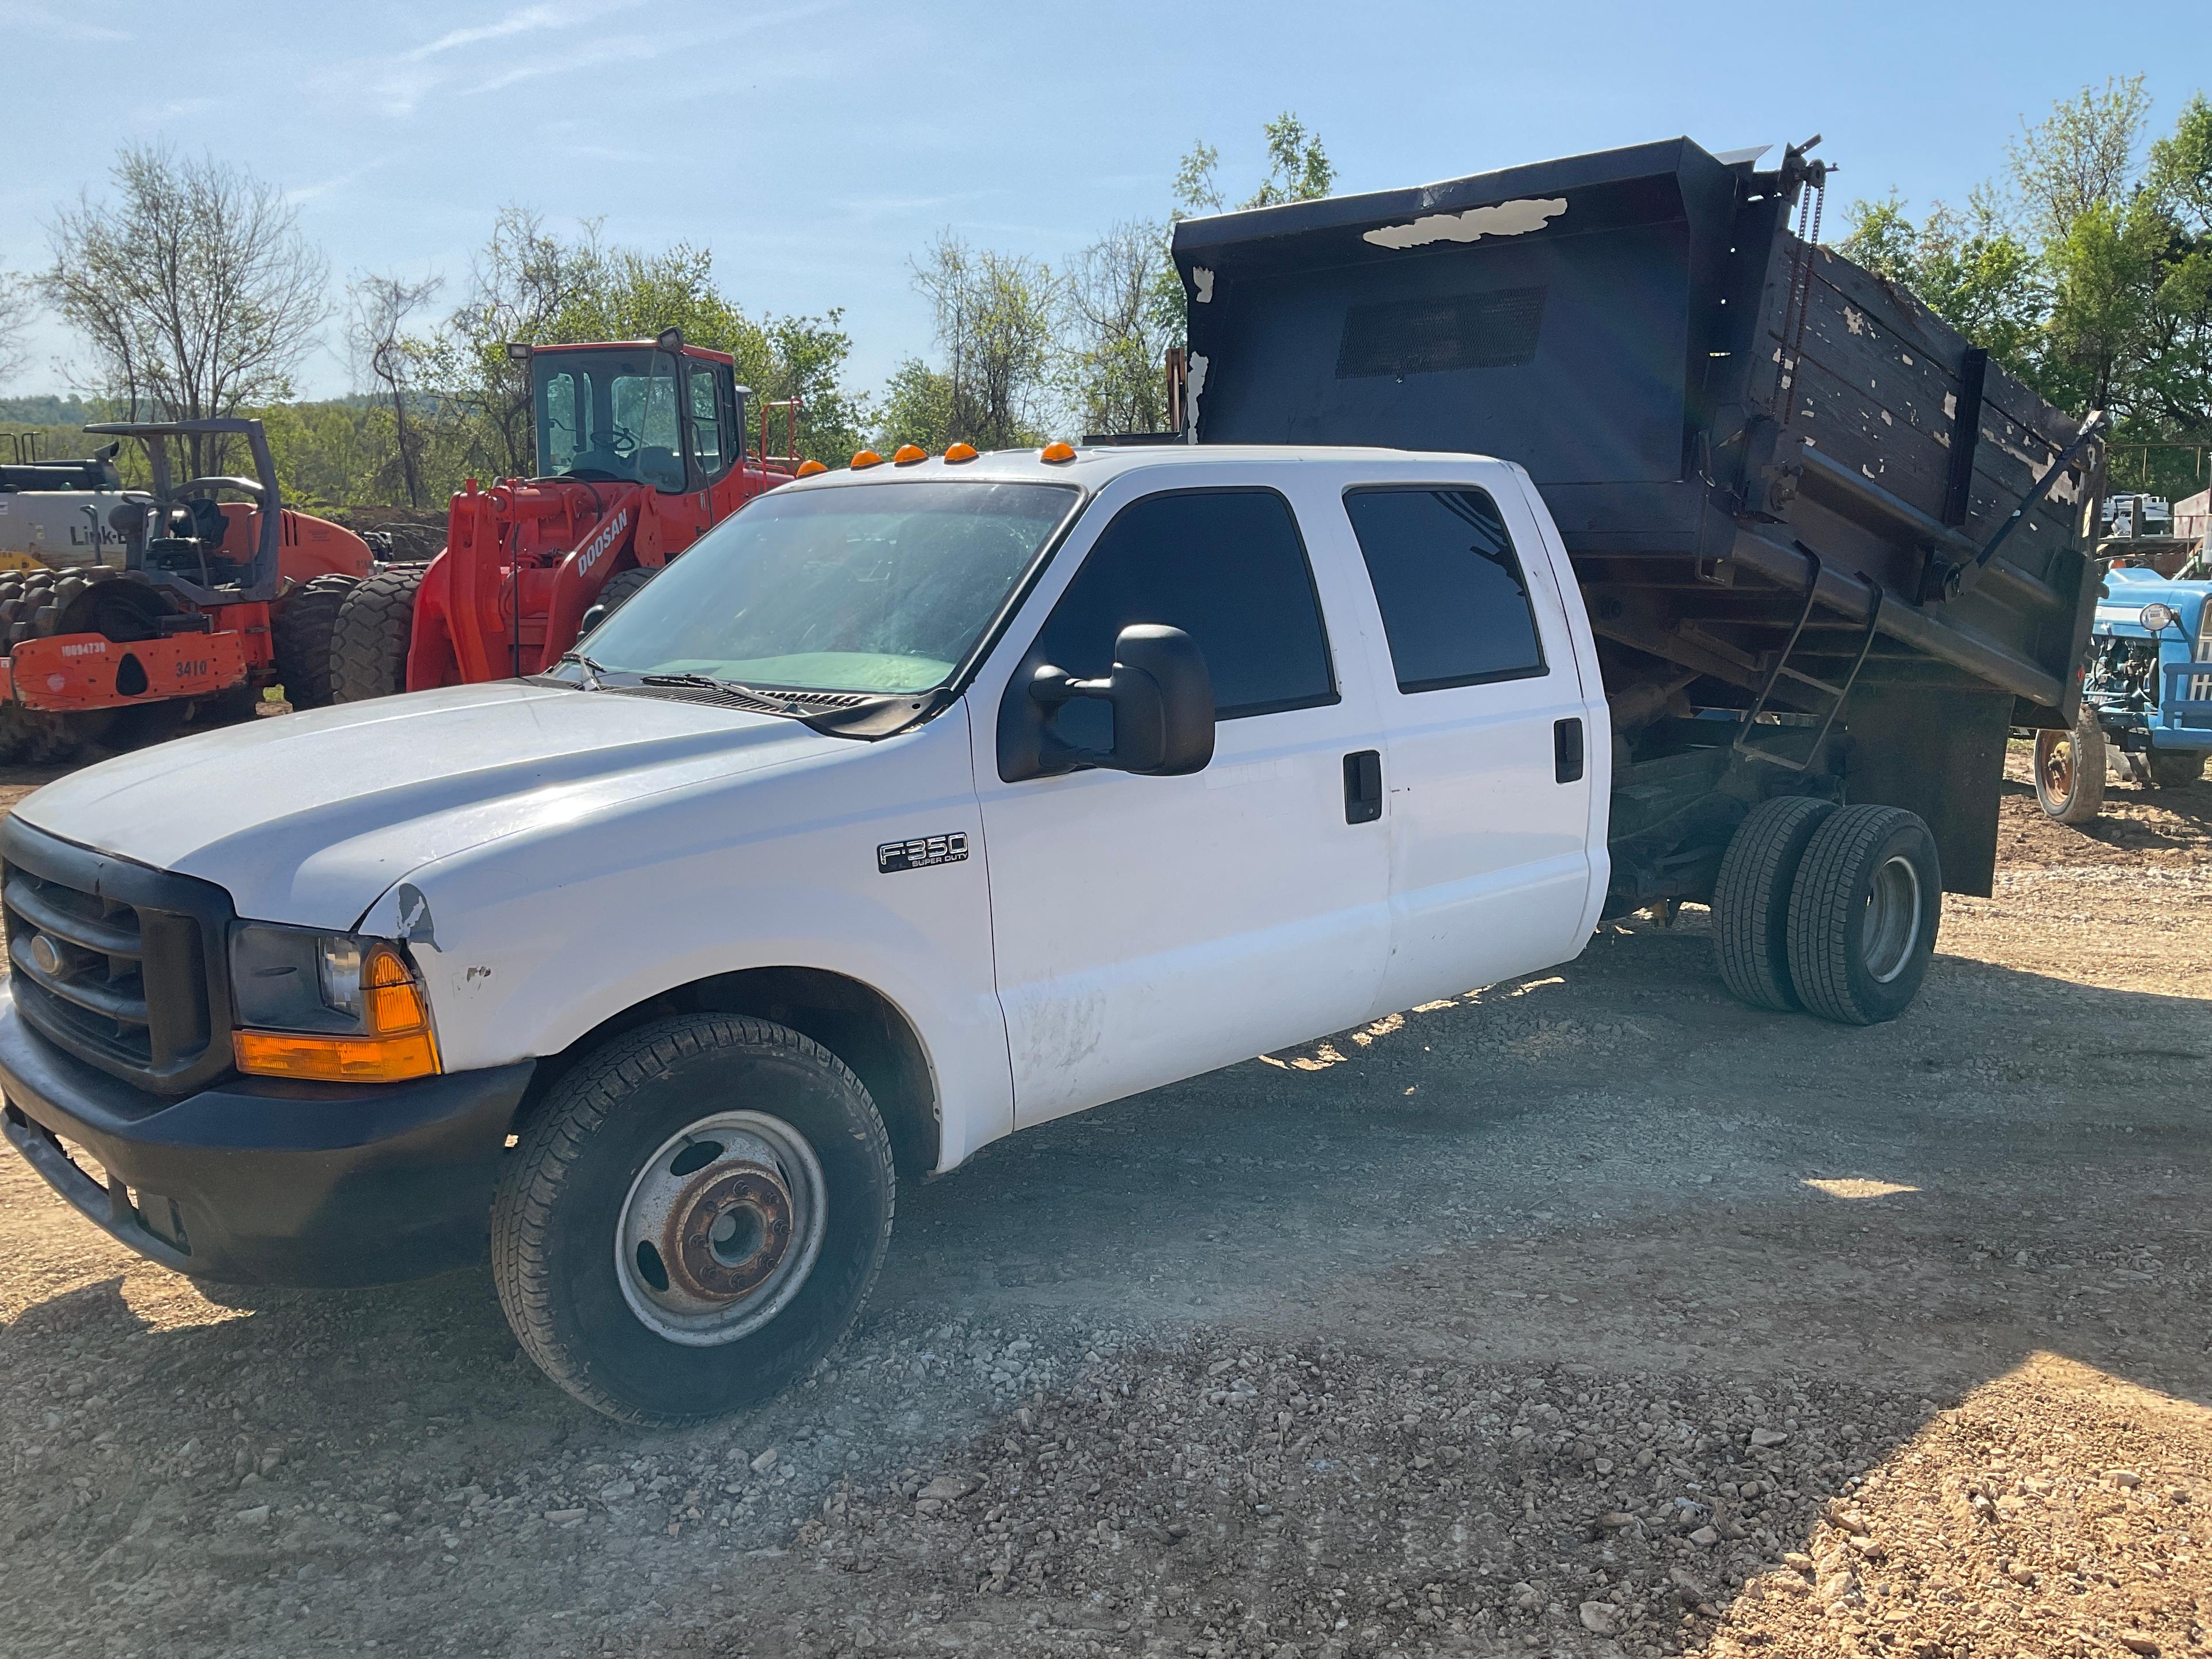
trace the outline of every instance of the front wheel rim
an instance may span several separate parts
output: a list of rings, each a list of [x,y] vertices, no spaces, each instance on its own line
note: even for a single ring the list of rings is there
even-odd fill
[[[616,1222],[614,1243],[617,1282],[632,1312],[653,1333],[684,1346],[711,1346],[735,1341],[759,1330],[785,1308],[803,1287],[820,1253],[828,1216],[826,1184],[818,1158],[803,1134],[782,1120],[753,1111],[726,1111],[702,1117],[666,1139],[637,1170]]]
[[[1917,947],[1922,908],[1920,874],[1909,858],[1900,854],[1889,857],[1875,871],[1868,897],[1863,954],[1869,972],[1877,983],[1892,983],[1906,970]]]

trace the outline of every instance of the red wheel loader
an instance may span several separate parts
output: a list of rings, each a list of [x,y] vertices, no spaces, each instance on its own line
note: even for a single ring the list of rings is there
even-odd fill
[[[93,424],[88,432],[145,442],[154,479],[151,491],[119,489],[109,458],[0,470],[0,493],[26,519],[49,517],[74,533],[39,538],[0,577],[0,763],[62,759],[87,741],[155,736],[206,704],[280,684],[295,704],[328,701],[330,647],[343,597],[374,568],[368,544],[344,527],[284,508],[262,423],[242,417],[167,422]],[[243,437],[252,458],[255,477],[208,477],[173,483],[167,440],[197,434]]]
[[[663,565],[755,496],[793,476],[800,465],[795,455],[767,456],[769,405],[761,408],[758,447],[746,453],[747,390],[735,384],[733,360],[726,354],[688,345],[673,328],[653,341],[509,348],[531,367],[538,476],[480,488],[474,478],[451,501],[447,547],[426,565],[386,568],[347,596],[339,617],[331,676],[337,702],[541,673],[575,645],[589,611],[603,614],[628,599]],[[786,403],[787,447],[795,448],[797,404]]]

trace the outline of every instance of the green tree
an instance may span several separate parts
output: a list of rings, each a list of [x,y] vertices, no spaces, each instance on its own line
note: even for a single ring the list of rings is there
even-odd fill
[[[2017,371],[2030,358],[2049,300],[2034,253],[2005,224],[1987,191],[1978,191],[1964,212],[1937,203],[1924,222],[1915,225],[1895,193],[1878,203],[1857,203],[1841,252],[1881,276],[1905,287],[1972,341]]]
[[[879,420],[881,433],[876,442],[884,449],[895,448],[899,442],[910,442],[933,452],[941,451],[956,439],[952,376],[933,368],[921,359],[907,359],[896,370],[885,387]]]
[[[1042,426],[1053,416],[1051,373],[1056,353],[1060,278],[1048,265],[1025,256],[974,249],[948,229],[911,268],[915,288],[931,300],[945,381],[944,429],[930,436],[928,447],[943,440],[968,441],[984,450],[1026,447],[1040,441]],[[916,414],[933,404],[902,397],[900,381],[887,394],[883,436],[887,442],[922,441],[895,423],[893,416]]]
[[[2077,413],[2103,407],[2113,415],[2123,456],[2149,454],[2147,466],[2132,459],[2115,471],[2120,483],[2176,494],[2202,487],[2191,457],[2156,445],[2212,440],[2212,106],[2201,94],[2188,103],[2170,133],[2145,147],[2150,106],[2139,77],[2086,88],[2023,130],[2008,148],[2004,184],[1978,190],[1964,213],[1939,204],[1917,224],[1897,197],[1856,204],[1843,252],[1905,286],[2052,402]]]
[[[1160,301],[1163,275],[1180,296],[1181,284],[1166,254],[1167,230],[1156,223],[1122,222],[1070,261],[1060,285],[1065,304],[1064,341],[1059,371],[1064,396],[1080,429],[1088,432],[1139,432],[1159,430],[1166,421],[1164,352],[1182,337]]]

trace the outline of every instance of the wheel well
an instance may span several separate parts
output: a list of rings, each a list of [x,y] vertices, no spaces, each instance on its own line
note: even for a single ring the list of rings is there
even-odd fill
[[[711,977],[672,989],[602,1022],[559,1054],[541,1061],[516,1117],[525,1118],[573,1064],[616,1034],[675,1013],[712,1012],[752,1017],[782,1024],[817,1042],[850,1067],[867,1089],[884,1121],[900,1176],[915,1179],[934,1169],[939,1157],[941,1119],[932,1073],[919,1039],[902,1012],[872,988],[848,976],[821,969],[787,967],[753,969]]]

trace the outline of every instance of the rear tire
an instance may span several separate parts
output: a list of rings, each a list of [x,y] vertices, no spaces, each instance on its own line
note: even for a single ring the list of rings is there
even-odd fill
[[[1790,981],[1806,1011],[1843,1024],[1869,1024],[1895,1018],[1911,1004],[1924,977],[1940,927],[1942,882],[1936,844],[1925,823],[1911,811],[1893,806],[1855,805],[1838,810],[1819,826],[1806,849],[1791,893],[1788,931]]]
[[[2072,731],[2039,730],[2034,739],[2033,773],[2038,803],[2045,814],[2057,822],[2076,825],[2094,820],[2101,810],[2109,763],[2106,739],[2093,708],[2084,702]]]
[[[492,1263],[499,1297],[521,1347],[562,1389],[598,1412],[634,1424],[672,1426],[713,1418],[766,1398],[805,1376],[848,1332],[880,1271],[892,1226],[896,1186],[888,1135],[865,1086],[835,1055],[787,1027],[748,1018],[693,1014],[658,1021],[614,1039],[563,1077],[522,1134],[501,1179],[492,1213]]]
[[[401,567],[381,571],[358,583],[343,599],[336,621],[331,674],[331,700],[340,704],[401,693],[406,689],[406,669],[416,597],[426,567]]]
[[[2203,751],[2178,750],[2160,750],[2153,749],[2148,755],[2150,777],[2155,787],[2161,788],[2182,787],[2198,781],[2203,778],[2205,759]]]
[[[1752,810],[1731,839],[1721,864],[1712,904],[1712,929],[1719,971],[1730,993],[1750,1006],[1779,1012],[1793,1012],[1802,1006],[1790,981],[1788,927],[1792,889],[1805,852],[1818,828],[1837,810],[1832,802],[1809,797],[1787,796],[1767,800]]]
[[[635,567],[619,572],[604,584],[599,595],[584,613],[580,628],[579,639],[591,632],[624,605],[659,574],[658,570]]]
[[[325,574],[313,579],[287,595],[276,609],[272,625],[275,670],[290,702],[300,709],[325,707],[333,700],[332,676],[338,621],[346,599],[360,584],[358,579],[341,574]]]

